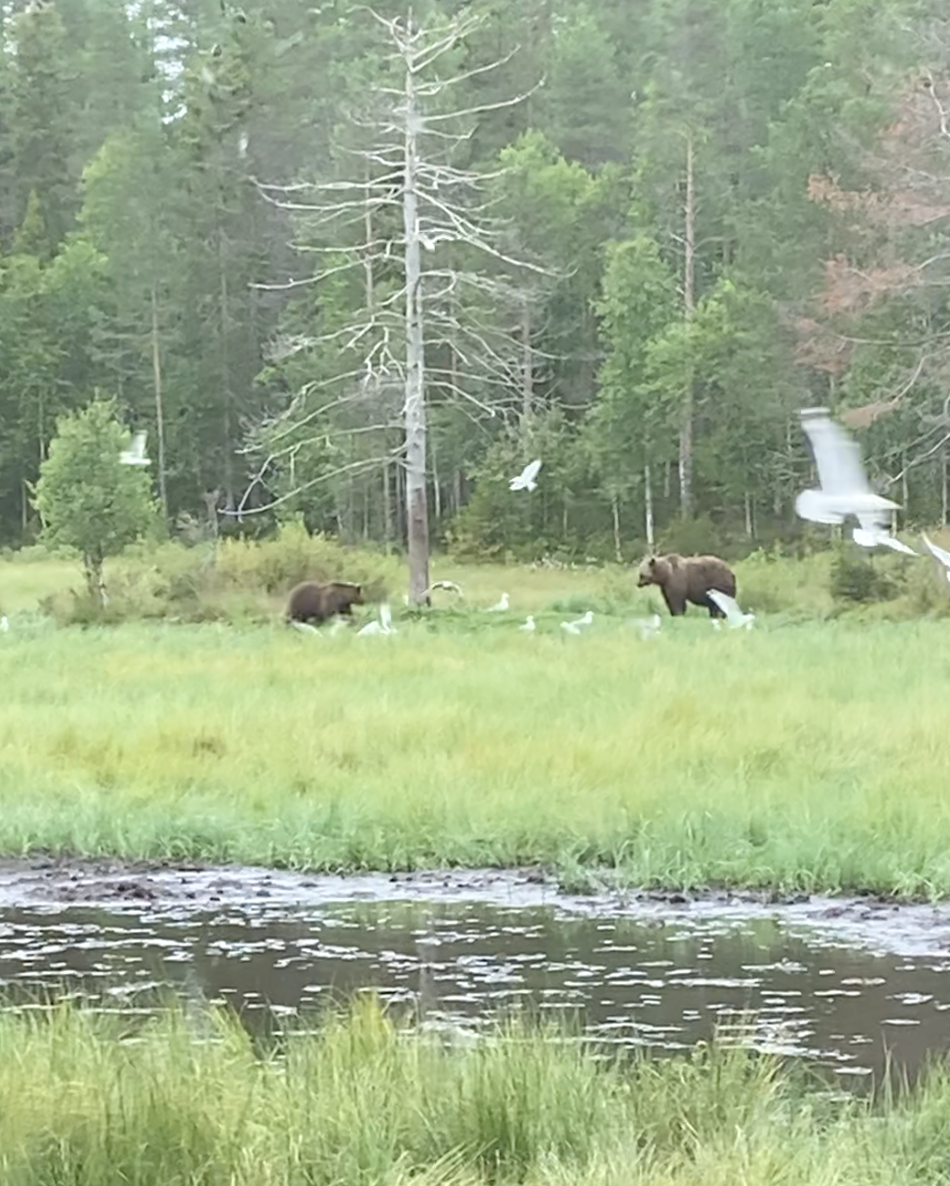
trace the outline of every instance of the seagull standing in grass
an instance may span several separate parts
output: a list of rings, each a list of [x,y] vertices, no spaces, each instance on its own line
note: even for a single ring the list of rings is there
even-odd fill
[[[751,612],[744,613],[734,598],[718,590],[711,589],[707,591],[707,595],[725,615],[727,623],[731,629],[743,628],[752,629],[755,619],[755,614]]]
[[[531,491],[536,490],[537,483],[535,479],[542,465],[542,460],[536,459],[528,464],[520,474],[510,480],[509,485],[509,489],[513,491],[524,489]]]
[[[802,426],[809,439],[820,481],[820,488],[803,490],[796,499],[795,506],[799,517],[809,521],[830,524],[842,524],[850,514],[857,518],[859,526],[853,529],[852,537],[861,547],[885,546],[900,552],[918,554],[890,534],[886,526],[889,513],[900,505],[872,491],[861,461],[859,446],[841,426],[831,420],[825,408],[813,408],[800,411]]]
[[[948,582],[950,582],[950,553],[932,542],[925,533],[922,533],[922,537],[926,546],[932,554],[944,567],[944,574]]]
[[[588,610],[583,616],[570,622],[564,621],[561,622],[561,628],[567,633],[574,635],[578,635],[582,632],[583,628],[592,624],[593,620],[593,612]]]
[[[504,592],[498,602],[494,605],[488,608],[487,612],[502,612],[508,610],[509,606],[509,594]]]
[[[144,430],[134,434],[130,448],[121,452],[120,457],[121,464],[136,466],[147,466],[151,464],[150,459],[145,456],[145,450],[147,434]]]
[[[5,633],[9,632],[9,623],[8,619],[5,615],[0,617],[0,632]]]
[[[517,628],[523,632],[533,632],[537,629],[533,615],[528,615],[525,623]]]
[[[633,619],[630,624],[637,627],[639,631],[641,639],[646,640],[655,636],[661,628],[662,620],[659,614],[655,611],[647,618]]]
[[[379,620],[370,622],[363,626],[358,632],[358,636],[375,634],[378,635],[388,635],[396,632],[391,623],[391,611],[388,603],[383,602],[379,607]]]

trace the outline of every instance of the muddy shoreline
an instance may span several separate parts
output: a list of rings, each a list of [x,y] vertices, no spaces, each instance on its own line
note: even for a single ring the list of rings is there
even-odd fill
[[[156,911],[169,906],[204,911],[244,903],[301,906],[340,901],[435,900],[470,900],[515,907],[546,906],[564,914],[625,916],[664,925],[687,918],[770,919],[786,925],[811,928],[846,945],[857,945],[877,952],[912,956],[950,954],[950,901],[933,904],[897,902],[868,896],[776,895],[767,892],[710,890],[702,893],[615,891],[581,894],[561,891],[554,878],[539,869],[449,869],[390,874],[317,875],[256,867],[224,866],[187,862],[65,857],[39,854],[0,860],[0,910],[36,906],[52,913],[79,905]]]

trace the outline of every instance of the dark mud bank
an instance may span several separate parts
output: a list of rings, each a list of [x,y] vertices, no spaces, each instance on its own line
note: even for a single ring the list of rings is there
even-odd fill
[[[843,944],[865,947],[876,952],[911,956],[950,954],[950,901],[933,904],[908,904],[867,897],[794,896],[776,900],[765,893],[713,890],[698,894],[622,891],[577,895],[560,890],[555,880],[537,869],[430,870],[396,874],[313,875],[256,867],[216,866],[187,863],[40,856],[0,859],[0,908],[41,907],[46,911],[78,905],[133,906],[171,904],[202,911],[216,906],[266,902],[270,905],[305,906],[344,901],[469,901],[508,907],[549,907],[569,915],[596,915],[602,913],[663,925],[681,919],[772,919],[788,925],[809,927]]]

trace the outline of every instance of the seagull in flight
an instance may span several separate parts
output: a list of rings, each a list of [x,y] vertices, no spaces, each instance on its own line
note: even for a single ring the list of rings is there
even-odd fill
[[[850,514],[857,518],[859,526],[853,529],[852,538],[862,547],[885,546],[900,552],[916,554],[913,550],[889,533],[886,526],[889,513],[900,505],[872,491],[862,464],[859,446],[840,425],[831,420],[825,408],[811,408],[800,411],[802,426],[809,439],[820,482],[820,488],[803,490],[795,500],[796,511],[801,518],[818,523],[841,524]]]
[[[136,466],[147,466],[151,464],[150,459],[145,456],[145,450],[147,434],[144,430],[134,434],[130,448],[121,452],[120,457],[121,464]]]
[[[542,462],[539,458],[528,464],[520,474],[510,480],[509,487],[512,491],[523,489],[533,491],[537,485],[536,478],[542,466]]]
[[[733,629],[739,628],[752,629],[756,615],[751,612],[747,613],[743,612],[734,598],[716,589],[708,589],[707,595],[725,615],[728,626]]]
[[[944,567],[944,574],[949,584],[950,582],[950,552],[947,551],[934,544],[925,533],[922,533],[922,537],[926,546],[932,554]]]

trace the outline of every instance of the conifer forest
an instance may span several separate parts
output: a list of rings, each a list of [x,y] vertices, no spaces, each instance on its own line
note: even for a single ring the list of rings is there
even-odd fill
[[[802,531],[792,505],[811,464],[797,411],[825,404],[857,435],[875,487],[900,503],[906,523],[947,524],[950,433],[950,8],[933,0],[423,0],[242,0],[3,0],[0,12],[0,544],[17,547],[38,537],[35,484],[59,417],[108,396],[131,431],[147,430],[156,497],[169,532],[212,520],[222,532],[263,535],[290,517],[347,541],[403,547],[412,521],[431,543],[473,557],[633,556],[655,539],[688,552],[726,540],[762,547]],[[536,498],[512,498],[505,482],[535,456],[544,463]]]

